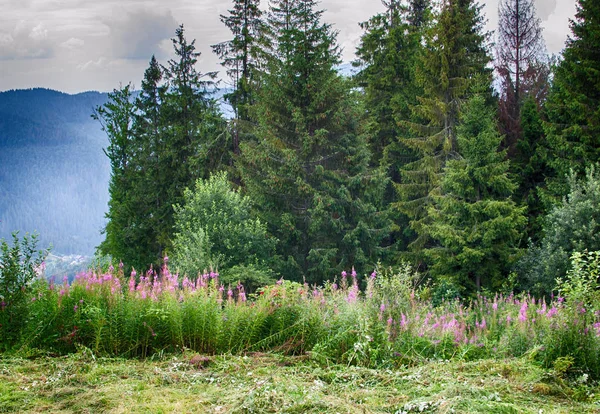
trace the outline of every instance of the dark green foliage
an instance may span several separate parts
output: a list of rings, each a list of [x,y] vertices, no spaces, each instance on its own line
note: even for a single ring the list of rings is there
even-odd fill
[[[484,17],[480,14],[482,6],[473,1],[447,0],[442,3],[441,11],[435,16],[435,24],[427,33],[425,48],[417,65],[416,77],[423,93],[417,97],[418,103],[413,109],[413,119],[402,121],[413,133],[400,141],[409,148],[415,155],[414,159],[402,167],[402,180],[395,184],[400,200],[396,206],[409,217],[411,228],[416,232],[417,236],[410,246],[413,251],[418,251],[427,245],[429,238],[427,227],[431,220],[428,216],[428,209],[432,202],[431,192],[439,187],[445,162],[457,156],[457,127],[460,105],[470,96],[473,85],[483,77],[485,83],[490,84],[490,72],[487,66],[490,61],[486,45],[487,34],[483,32]]]
[[[261,20],[262,12],[259,7],[260,0],[233,0],[233,9],[229,10],[229,16],[221,15],[220,19],[232,33],[233,39],[212,46],[213,50],[221,59],[221,64],[227,69],[226,73],[231,79],[233,91],[225,96],[233,107],[236,119],[247,122],[250,118],[249,111],[255,100],[256,82],[254,78],[257,67],[258,44],[263,24]],[[239,148],[235,147],[234,152],[238,152]]]
[[[255,133],[259,142],[242,144],[242,156],[238,165],[248,193],[256,204],[271,233],[281,241],[279,251],[285,262],[281,271],[286,277],[298,280],[305,276],[311,282],[319,282],[330,274],[355,265],[361,271],[375,264],[382,234],[379,214],[372,203],[379,195],[385,180],[374,171],[367,175],[369,154],[365,140],[359,133],[359,118],[350,83],[336,73],[334,66],[339,63],[339,53],[331,27],[320,22],[321,11],[314,10],[315,2],[296,0],[274,2],[269,16],[265,42],[272,52],[261,79],[263,83],[255,109],[258,124]]]
[[[520,124],[521,138],[516,145],[516,152],[511,162],[511,170],[518,185],[513,198],[520,204],[526,206],[526,214],[528,218],[527,237],[534,241],[538,241],[542,235],[542,222],[546,211],[542,196],[542,189],[545,184],[545,178],[552,174],[547,162],[550,158],[540,110],[533,96],[529,96],[524,101],[520,111],[521,117]]]
[[[386,11],[373,17],[360,25],[365,32],[357,49],[357,60],[354,64],[362,69],[354,78],[362,89],[366,116],[364,123],[372,156],[371,161],[372,168],[384,167],[390,180],[384,196],[385,205],[399,200],[391,184],[400,181],[400,169],[414,157],[413,153],[399,138],[409,134],[408,128],[397,121],[411,118],[411,108],[418,103],[416,97],[422,93],[422,89],[416,84],[415,73],[423,35],[423,27],[429,20],[429,0],[416,0],[406,6],[395,0],[384,3]],[[396,249],[405,249],[407,224],[406,216],[393,209],[389,212],[395,217],[395,230],[384,244],[395,245]]]
[[[523,287],[539,294],[548,294],[554,289],[556,278],[564,276],[569,268],[570,258],[574,252],[592,251],[600,250],[600,184],[600,174],[591,166],[587,171],[585,179],[579,180],[574,172],[568,177],[569,192],[560,205],[556,206],[547,216],[543,228],[543,238],[539,244],[530,248],[527,254],[519,264],[518,270],[523,280]]]
[[[135,154],[135,147],[132,141],[132,126],[135,109],[130,84],[110,92],[108,102],[95,110],[93,117],[101,123],[103,131],[107,134],[109,141],[109,146],[104,150],[111,163],[111,177],[109,185],[110,198],[106,217],[108,221],[104,230],[105,238],[99,248],[104,254],[111,254],[118,258],[129,257],[127,248],[135,242],[129,231],[130,225],[131,195],[134,190],[132,179],[135,169],[132,164]]]
[[[467,291],[479,290],[483,287],[494,290],[499,288],[517,256],[519,243],[526,220],[523,214],[525,208],[519,208],[510,198],[516,186],[508,176],[508,163],[503,152],[498,152],[502,137],[498,133],[493,111],[488,108],[483,95],[475,95],[464,106],[460,124],[457,128],[457,158],[447,162],[439,191],[432,192],[433,204],[427,209],[431,222],[426,229],[436,244],[427,250],[426,254],[430,260],[430,272],[434,277],[452,280]]]
[[[174,223],[173,204],[182,204],[184,190],[194,185],[196,178],[207,178],[210,172],[227,163],[228,151],[223,141],[225,124],[214,101],[208,97],[214,87],[214,73],[200,74],[195,67],[199,54],[195,50],[194,40],[190,43],[186,40],[183,26],[179,26],[172,40],[176,58],[169,61],[166,67],[161,67],[153,56],[142,82],[142,89],[134,102],[129,85],[113,93],[108,104],[98,108],[96,118],[101,121],[111,143],[106,151],[112,166],[108,220],[105,231],[106,237],[99,250],[138,269],[160,263],[161,258],[170,247]]]
[[[406,129],[397,123],[396,119],[408,119],[410,115],[410,107],[417,103],[416,97],[421,91],[415,83],[415,68],[422,35],[421,29],[427,10],[412,10],[396,0],[388,3],[386,12],[376,15],[366,22],[361,23],[361,27],[365,32],[361,38],[361,43],[357,49],[358,60],[354,64],[362,68],[355,78],[364,91],[365,108],[368,108],[367,129],[373,164],[389,163],[389,175],[397,174],[399,159],[411,157],[398,141],[398,137],[406,133]]]
[[[167,248],[170,244],[174,222],[172,204],[183,204],[183,195],[185,188],[192,187],[198,178],[208,178],[210,173],[223,164],[228,152],[223,144],[225,124],[214,101],[208,97],[209,91],[214,88],[215,73],[202,74],[196,70],[195,65],[200,54],[195,50],[195,40],[190,43],[185,38],[183,25],[176,30],[176,38],[172,39],[176,57],[168,62],[167,66],[163,68],[167,91],[163,99],[161,111],[167,125],[162,134],[163,146],[161,166],[161,179],[165,184],[164,193],[167,200],[157,212],[162,221],[157,240]]]
[[[246,285],[247,280],[256,279],[259,285],[266,284],[273,280],[266,276],[259,282],[261,274],[269,274],[268,265],[272,263],[275,250],[275,240],[268,237],[265,224],[250,215],[251,203],[249,198],[233,190],[224,172],[212,176],[207,180],[198,180],[193,190],[187,189],[184,193],[184,204],[175,206],[175,234],[173,244],[173,262],[179,273],[194,277],[199,272],[210,269],[219,270],[226,282],[236,282],[241,281]],[[247,278],[244,274],[244,266],[249,266]],[[227,277],[233,272],[235,276]]]
[[[551,195],[561,197],[567,193],[568,187],[565,178],[572,168],[578,176],[583,176],[585,167],[600,160],[600,3],[593,0],[578,0],[576,17],[571,23],[572,34],[569,38],[562,59],[555,70],[551,91],[546,106],[549,123],[545,126],[553,156],[550,164],[555,172],[548,189]]]
[[[33,284],[38,275],[43,273],[42,264],[48,251],[36,251],[37,235],[26,236],[21,240],[17,233],[13,233],[12,245],[0,238],[0,350],[7,350],[17,345],[20,339],[29,317],[31,294],[33,290]]]

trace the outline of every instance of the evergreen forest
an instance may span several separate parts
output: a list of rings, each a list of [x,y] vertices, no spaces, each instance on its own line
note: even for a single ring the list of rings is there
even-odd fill
[[[265,12],[257,0],[234,0],[230,11],[220,18],[232,35],[211,48],[219,56],[229,86],[225,95],[234,115],[225,119],[212,93],[218,88],[217,73],[200,71],[195,40],[187,39],[184,24],[177,28],[172,39],[174,58],[162,63],[151,56],[139,92],[131,84],[115,89],[93,113],[110,140],[105,152],[111,163],[109,212],[98,251],[131,270],[158,267],[168,255],[171,269],[190,276],[204,270],[218,271],[225,279],[257,286],[281,278],[317,285],[353,268],[359,275],[408,263],[424,275],[434,298],[468,297],[478,292],[525,291],[547,296],[567,270],[573,253],[600,250],[598,211],[600,102],[600,5],[590,0],[578,0],[576,15],[562,56],[548,57],[533,0],[502,0],[499,9],[499,27],[495,36],[485,31],[481,4],[474,0],[385,0],[386,11],[360,23],[363,33],[356,50],[355,76],[338,74],[341,54],[334,29],[324,18],[316,0],[274,0]]]

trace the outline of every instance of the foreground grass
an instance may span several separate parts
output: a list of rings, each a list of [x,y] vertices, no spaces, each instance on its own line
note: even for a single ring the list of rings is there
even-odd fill
[[[526,359],[488,360],[473,362],[431,362],[412,367],[403,367],[393,370],[376,370],[356,367],[319,365],[305,357],[286,357],[274,354],[256,354],[249,356],[204,357],[197,355],[165,356],[144,361],[96,358],[86,351],[63,357],[36,357],[32,359],[0,356],[0,412],[108,413],[165,413],[169,412],[230,413],[401,413],[420,412],[453,413],[600,413],[600,389],[579,379],[565,380],[554,371],[545,371]]]

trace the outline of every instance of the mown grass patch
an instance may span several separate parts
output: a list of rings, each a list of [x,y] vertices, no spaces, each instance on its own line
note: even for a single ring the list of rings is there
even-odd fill
[[[542,368],[528,358],[464,362],[456,361],[429,361],[414,367],[401,367],[394,369],[372,369],[364,367],[341,365],[323,365],[306,356],[286,356],[270,353],[259,353],[243,356],[212,356],[203,358],[200,365],[196,354],[162,355],[144,360],[98,358],[85,350],[64,357],[38,356],[32,359],[3,355],[0,359],[0,412],[107,413],[186,413],[418,413],[589,413],[600,412],[599,386],[558,377],[555,371]]]

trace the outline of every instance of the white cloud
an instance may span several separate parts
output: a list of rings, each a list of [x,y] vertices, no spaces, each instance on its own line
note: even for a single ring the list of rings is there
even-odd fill
[[[88,61],[85,63],[77,65],[77,69],[80,71],[95,70],[106,67],[108,63],[108,61],[105,57],[101,57],[96,60],[92,60]]]
[[[85,45],[85,41],[81,39],[72,37],[66,41],[60,44],[60,46],[66,49],[72,50],[81,48]]]
[[[37,58],[49,58],[53,56],[54,52],[51,41],[49,40],[48,31],[42,23],[34,24],[28,21],[19,20],[11,32],[0,32],[0,60],[26,59]]]

